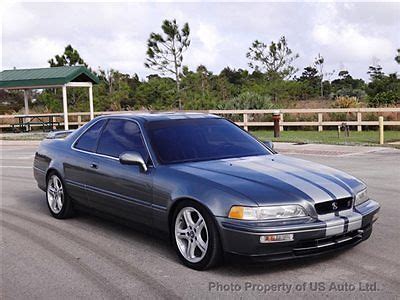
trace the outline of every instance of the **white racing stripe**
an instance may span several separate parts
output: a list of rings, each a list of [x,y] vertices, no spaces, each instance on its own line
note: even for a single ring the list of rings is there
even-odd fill
[[[337,217],[333,217],[335,218],[325,221],[327,227],[326,228],[326,234],[325,234],[327,237],[343,233],[344,231],[344,227],[345,221],[344,219]]]
[[[332,200],[333,196],[338,199],[351,196],[347,190],[340,185],[321,176],[314,174],[300,166],[291,166],[278,160],[271,161],[271,162],[256,158],[254,159],[247,159],[242,161],[238,160],[232,164],[256,171],[276,179],[284,182],[305,193],[316,203],[318,203]],[[361,228],[362,216],[351,209],[340,212],[338,216],[333,213],[318,216],[318,219],[326,224],[325,236],[332,236],[344,233],[346,220],[342,217],[348,218],[347,231],[352,231]]]
[[[319,215],[318,218],[319,220],[324,221],[327,227],[326,228],[326,237],[330,236],[343,233],[344,232],[344,228],[345,220],[339,217],[335,216],[335,214],[333,213],[328,213],[330,214]]]
[[[362,215],[358,213],[353,211],[353,209],[350,209],[339,212],[339,216],[335,216],[335,214],[331,213],[323,215],[318,215],[318,219],[325,222],[327,227],[326,228],[326,237],[331,236],[339,234],[344,233],[345,227],[345,219],[340,217],[346,217],[348,220],[347,228],[347,232],[356,230],[361,228],[362,224]]]
[[[247,160],[245,161],[240,161],[234,162],[234,164],[244,168],[250,169],[272,177],[282,181],[305,193],[316,203],[332,200],[331,196],[323,190],[312,184],[308,182],[290,174],[285,173],[279,170],[275,170],[272,168],[266,168],[266,166],[259,163],[260,162]]]
[[[280,170],[290,172],[299,176],[303,177],[324,188],[334,195],[336,199],[338,199],[352,196],[348,191],[341,186],[336,183],[321,176],[316,175],[308,171],[304,168],[298,167],[294,167],[288,164],[283,163],[276,159],[275,159],[271,167],[276,168]],[[317,203],[319,202],[314,200],[315,202]]]
[[[339,215],[347,217],[349,222],[348,225],[348,231],[352,231],[358,229],[360,229],[362,225],[362,215],[356,212],[351,209],[350,209],[348,210],[347,210],[339,212]]]
[[[330,214],[318,215],[318,219],[325,222],[326,226],[326,236],[330,236],[342,233],[344,232],[344,223],[345,223],[344,219],[338,217],[333,213],[328,213]]]
[[[322,221],[326,221],[336,218],[336,217],[334,213],[327,213],[329,214],[319,215],[318,214],[318,219]]]
[[[352,180],[356,179],[354,177],[339,170],[323,165],[318,164],[313,162],[300,159],[296,158],[288,157],[280,155],[276,155],[279,162],[289,164],[294,167],[303,168],[309,172],[315,172],[317,169],[319,173],[320,172],[334,178],[337,181],[341,183],[348,188],[347,191],[351,190],[350,186],[344,181],[344,177]],[[308,164],[305,167],[304,164]]]

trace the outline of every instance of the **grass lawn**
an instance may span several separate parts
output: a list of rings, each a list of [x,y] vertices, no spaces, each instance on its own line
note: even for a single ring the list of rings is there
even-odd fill
[[[273,138],[273,131],[261,130],[251,131],[251,133],[263,141],[267,140],[272,141],[304,143],[313,143],[336,144],[347,144],[374,145],[379,144],[379,131],[365,131],[359,132],[355,131],[351,131],[349,137],[345,137],[343,132],[338,139],[338,132],[333,130],[320,132],[316,131],[283,131],[280,138]],[[400,131],[385,131],[384,133],[385,143],[400,141]],[[396,144],[396,148],[400,146]]]
[[[252,131],[250,132],[262,141],[284,142],[305,143],[341,144],[354,145],[379,145],[379,135],[378,131],[364,131],[360,132],[352,131],[350,133],[350,137],[345,138],[342,132],[340,138],[338,138],[337,131],[329,130],[320,132],[316,131],[283,131],[280,138],[273,138],[273,131],[262,130]],[[38,131],[34,132],[24,133],[0,133],[0,140],[42,140],[48,134]],[[385,131],[385,140],[386,146],[392,146],[390,147],[400,148],[400,144],[393,145],[389,145],[386,143],[400,141],[400,131]]]

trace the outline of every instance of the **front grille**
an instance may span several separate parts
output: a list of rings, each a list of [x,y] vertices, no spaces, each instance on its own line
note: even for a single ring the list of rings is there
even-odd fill
[[[319,203],[315,204],[315,208],[317,213],[320,214],[326,214],[348,209],[352,207],[353,197],[349,197],[345,198],[329,201]]]

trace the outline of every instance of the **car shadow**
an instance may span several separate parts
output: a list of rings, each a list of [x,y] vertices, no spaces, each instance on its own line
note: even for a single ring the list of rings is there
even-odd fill
[[[167,235],[163,233],[146,226],[132,222],[116,217],[110,216],[100,212],[79,209],[72,218],[66,219],[61,221],[75,226],[79,229],[99,233],[106,237],[132,244],[141,244],[152,249],[160,255],[172,261],[179,262],[171,246]],[[48,216],[49,222],[58,221],[51,217],[46,201],[45,193],[40,191],[30,194],[26,193],[22,193],[13,197],[16,201],[16,205],[11,205],[3,206],[4,209],[10,209],[14,211],[21,211],[22,215],[24,212],[36,215]]]
[[[220,267],[212,271],[220,275],[229,273],[229,275],[237,277],[242,277],[254,275],[269,274],[278,273],[284,271],[292,271],[298,269],[320,264],[334,260],[345,252],[350,249],[345,249],[332,253],[318,256],[303,258],[297,258],[288,260],[264,262],[255,262],[245,258],[241,258],[229,257],[224,260],[224,264]]]
[[[80,229],[91,231],[94,229],[107,237],[111,237],[116,240],[134,244],[140,244],[150,248],[158,255],[169,260],[173,263],[180,264],[179,260],[176,255],[166,234],[155,230],[149,227],[99,212],[88,211],[80,209],[73,218],[62,221],[72,224]],[[294,270],[334,260],[349,249],[345,249],[336,252],[315,257],[294,259],[285,261],[267,262],[261,262],[257,263],[249,260],[250,259],[229,256],[224,258],[223,263],[218,267],[207,271],[219,275],[224,275],[228,274],[231,276],[240,277],[263,274]],[[25,211],[36,214],[47,215],[52,221],[46,202],[44,193],[39,192],[21,197],[16,197],[19,208],[24,207]]]
[[[168,237],[165,233],[155,230],[151,227],[114,216],[109,215],[98,211],[89,211],[80,209],[76,214],[74,218],[75,224],[80,223],[79,226],[84,226],[88,228],[96,228],[97,231],[107,236],[117,240],[123,241],[129,244],[135,245],[139,244],[152,249],[157,255],[174,262],[179,263]]]

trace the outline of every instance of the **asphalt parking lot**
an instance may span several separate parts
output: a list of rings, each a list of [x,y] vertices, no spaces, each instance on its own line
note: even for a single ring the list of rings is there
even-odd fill
[[[343,170],[364,180],[369,187],[369,195],[381,203],[380,217],[369,240],[349,250],[320,258],[286,262],[255,264],[230,262],[216,269],[200,272],[189,269],[181,265],[172,249],[166,241],[157,236],[101,218],[82,213],[73,219],[57,220],[51,217],[46,206],[44,193],[37,188],[32,173],[32,163],[35,144],[2,143],[1,150],[1,285],[2,299],[60,299],[183,298],[254,298],[258,297],[289,298],[368,298],[393,299],[400,296],[400,151],[388,149],[373,151],[356,150],[351,154],[330,150],[309,152],[291,147],[282,147],[282,151],[294,156],[322,163]]]

